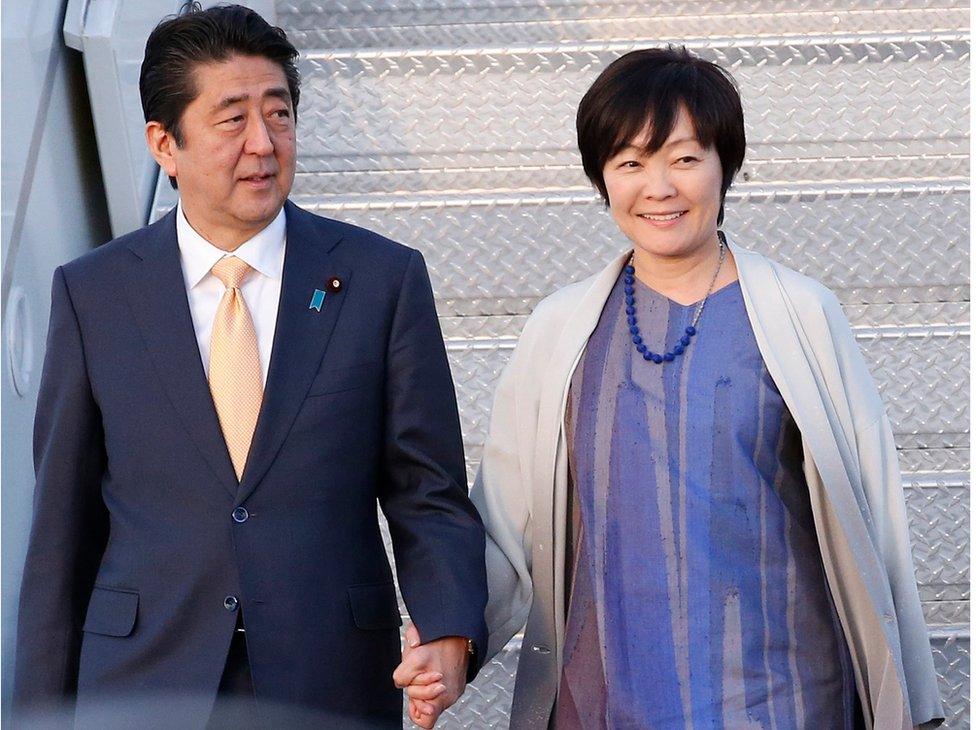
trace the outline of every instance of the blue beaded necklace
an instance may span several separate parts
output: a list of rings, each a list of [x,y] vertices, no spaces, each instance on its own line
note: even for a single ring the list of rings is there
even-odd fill
[[[633,253],[624,269],[624,289],[626,306],[625,310],[632,340],[637,350],[642,356],[645,361],[650,361],[656,364],[673,361],[676,357],[681,355],[690,344],[692,339],[698,332],[697,327],[706,302],[712,291],[725,258],[727,244],[723,232],[718,230],[719,244],[719,261],[706,294],[698,306],[691,324],[685,328],[685,334],[680,338],[679,343],[670,350],[662,354],[652,352],[643,341],[637,322],[634,285],[635,281],[635,270]]]

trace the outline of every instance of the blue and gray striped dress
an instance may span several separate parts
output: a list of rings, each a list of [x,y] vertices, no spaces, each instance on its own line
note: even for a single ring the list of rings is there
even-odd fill
[[[574,554],[562,676],[554,720],[558,730],[577,728],[856,728],[860,713],[848,651],[827,589],[803,473],[800,434],[760,356],[737,281],[709,297],[696,336],[683,355],[660,366],[643,360],[632,344],[625,319],[622,278],[613,289],[572,380],[567,414],[573,494]],[[692,318],[696,307],[679,305],[637,281],[636,296],[641,332],[650,349],[661,353],[675,344]]]

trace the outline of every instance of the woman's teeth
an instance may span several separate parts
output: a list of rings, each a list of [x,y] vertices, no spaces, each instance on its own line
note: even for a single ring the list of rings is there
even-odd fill
[[[687,211],[682,211],[664,215],[639,214],[639,217],[655,221],[668,221],[673,220],[683,215]]]

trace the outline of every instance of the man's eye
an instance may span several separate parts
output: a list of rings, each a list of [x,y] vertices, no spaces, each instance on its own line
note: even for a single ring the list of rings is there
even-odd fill
[[[236,116],[226,119],[221,123],[236,123],[241,121],[244,119],[243,115],[236,115]]]
[[[678,162],[682,163],[689,164],[699,161],[697,157],[691,156],[686,156],[679,158]]]

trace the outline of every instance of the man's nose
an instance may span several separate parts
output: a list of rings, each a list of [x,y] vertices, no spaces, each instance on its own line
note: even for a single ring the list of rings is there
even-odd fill
[[[259,115],[254,115],[249,119],[245,142],[245,152],[250,154],[261,155],[268,155],[273,153],[274,149],[274,145],[272,141],[264,119]]]

